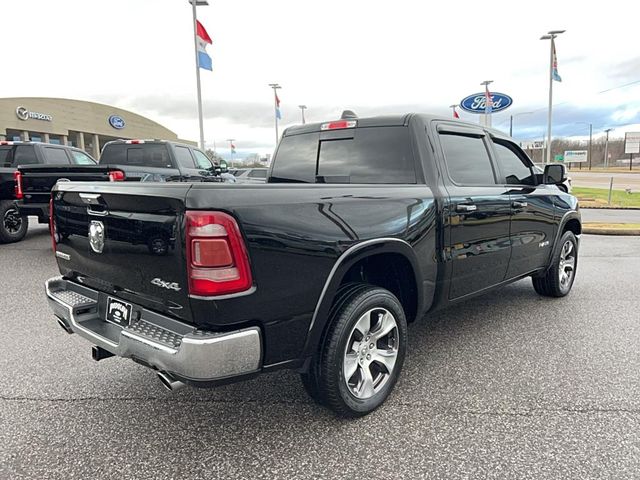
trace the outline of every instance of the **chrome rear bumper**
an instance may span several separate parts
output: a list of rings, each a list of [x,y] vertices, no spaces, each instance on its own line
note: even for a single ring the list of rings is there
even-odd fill
[[[105,303],[108,295],[59,277],[46,280],[45,289],[50,306],[67,331],[78,334],[98,346],[120,357],[134,358],[160,371],[170,373],[186,380],[199,381],[212,381],[259,372],[262,358],[261,337],[259,328],[255,327],[224,333],[204,331],[187,324],[134,305],[134,318],[129,326],[124,327],[108,322],[104,318]]]

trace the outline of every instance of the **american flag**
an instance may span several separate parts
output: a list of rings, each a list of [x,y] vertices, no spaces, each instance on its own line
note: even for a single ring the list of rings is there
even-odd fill
[[[493,104],[491,95],[488,88],[488,84],[486,84],[485,87],[485,113],[488,114],[492,112],[492,110]]]

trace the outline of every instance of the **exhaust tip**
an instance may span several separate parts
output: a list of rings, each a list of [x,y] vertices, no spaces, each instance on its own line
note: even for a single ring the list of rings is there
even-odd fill
[[[73,334],[73,332],[70,327],[66,324],[66,322],[61,319],[57,317],[56,317],[58,325],[68,334]]]
[[[165,388],[170,391],[176,391],[181,389],[186,386],[182,381],[176,380],[173,376],[166,372],[158,372],[157,375],[159,379]]]

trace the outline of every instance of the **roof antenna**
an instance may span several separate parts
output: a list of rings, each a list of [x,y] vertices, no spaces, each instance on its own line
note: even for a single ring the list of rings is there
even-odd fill
[[[342,112],[341,119],[356,119],[358,118],[356,114],[351,110],[345,110]]]

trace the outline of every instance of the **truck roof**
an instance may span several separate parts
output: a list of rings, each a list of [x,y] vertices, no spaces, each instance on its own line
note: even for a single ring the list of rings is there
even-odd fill
[[[478,124],[448,117],[442,115],[418,113],[406,113],[402,114],[385,115],[366,117],[345,117],[341,119],[337,119],[320,122],[292,126],[288,128],[283,132],[283,136],[294,135],[320,131],[324,124],[346,120],[355,120],[357,123],[357,127],[374,127],[397,126],[403,126],[407,125],[412,117],[418,116],[426,123],[436,120],[460,124],[461,126],[478,127]],[[488,127],[482,127],[496,136],[503,137],[509,137],[504,132]]]

